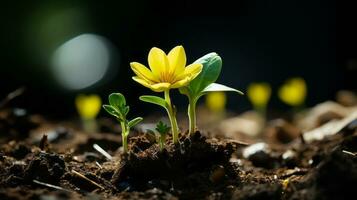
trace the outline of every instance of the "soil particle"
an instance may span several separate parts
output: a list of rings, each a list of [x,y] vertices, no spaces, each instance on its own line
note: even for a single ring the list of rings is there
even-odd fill
[[[281,199],[282,193],[282,188],[280,184],[274,183],[276,184],[268,184],[250,185],[246,185],[242,188],[233,192],[232,199],[233,200],[261,200],[271,199],[272,200],[277,199]]]
[[[23,142],[10,141],[8,144],[3,146],[3,151],[8,155],[17,159],[22,159],[30,153],[31,153],[31,148],[29,147]]]
[[[47,183],[51,183],[55,184],[58,183],[62,175],[65,173],[66,169],[65,163],[62,157],[54,153],[51,154],[43,152],[38,153],[40,154],[35,155],[33,159],[30,162],[24,171],[24,178],[26,181],[39,180]]]

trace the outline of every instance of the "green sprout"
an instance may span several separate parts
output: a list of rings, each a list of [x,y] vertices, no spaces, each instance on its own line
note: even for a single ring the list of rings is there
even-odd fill
[[[136,125],[141,121],[144,119],[141,117],[137,117],[129,121],[127,119],[127,115],[129,111],[129,106],[126,105],[126,101],[124,96],[120,93],[113,93],[109,95],[109,104],[111,105],[103,105],[103,107],[107,112],[115,117],[119,122],[121,126],[122,132],[122,145],[124,149],[124,153],[128,152],[128,149],[127,138],[130,132],[130,129]]]
[[[161,121],[160,121],[156,124],[156,128],[155,129],[158,134],[155,134],[155,131],[151,130],[148,130],[148,133],[152,134],[156,139],[159,144],[161,152],[164,148],[165,142],[166,141],[166,137],[168,134],[171,128],[171,127],[167,125]]]
[[[156,126],[155,130],[160,134],[159,141],[160,149],[163,150],[165,143],[167,134],[168,134],[171,128],[171,127],[166,125],[166,124],[161,121],[160,120]]]
[[[236,92],[242,95],[244,94],[240,91],[221,84],[215,83],[219,76],[221,71],[222,65],[222,60],[220,56],[216,53],[210,53],[193,62],[196,63],[200,63],[203,65],[202,72],[192,81],[188,85],[184,87],[179,88],[180,92],[188,97],[189,104],[188,106],[189,128],[189,134],[193,134],[196,129],[196,105],[199,98],[210,92],[218,92],[229,91]]]

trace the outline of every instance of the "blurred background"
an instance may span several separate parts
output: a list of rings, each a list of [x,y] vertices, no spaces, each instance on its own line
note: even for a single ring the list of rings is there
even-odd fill
[[[159,108],[138,101],[138,97],[143,94],[151,94],[152,92],[131,80],[133,73],[130,69],[129,62],[136,61],[147,64],[147,55],[151,47],[156,46],[167,52],[176,45],[184,45],[189,63],[210,52],[216,52],[223,58],[223,67],[219,82],[244,91],[251,82],[265,81],[271,84],[273,93],[269,107],[280,111],[287,108],[275,97],[276,90],[287,78],[299,76],[305,79],[308,89],[306,105],[312,105],[325,100],[334,98],[337,91],[343,89],[356,90],[357,65],[356,42],[349,40],[356,36],[356,31],[348,31],[347,36],[339,38],[339,44],[347,46],[339,48],[336,41],[336,1],[319,0],[315,1],[251,0],[227,1],[222,0],[214,3],[184,0],[175,2],[163,1],[62,1],[3,2],[0,10],[1,22],[0,45],[0,100],[10,92],[22,86],[26,87],[25,95],[11,103],[26,108],[33,112],[61,118],[75,115],[74,99],[78,93],[99,94],[105,103],[109,94],[113,92],[121,92],[128,98],[133,111],[147,114]],[[235,112],[241,112],[252,108],[245,95],[228,94],[228,108]],[[183,108],[187,105],[186,99],[175,92],[175,104]]]

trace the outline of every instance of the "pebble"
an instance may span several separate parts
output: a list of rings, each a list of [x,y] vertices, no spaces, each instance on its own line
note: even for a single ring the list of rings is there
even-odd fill
[[[257,167],[269,168],[274,168],[276,164],[276,160],[275,159],[271,154],[271,150],[267,144],[265,143],[257,143],[252,145],[251,145],[243,150],[243,157],[247,159],[252,162],[253,165]]]
[[[269,146],[265,143],[257,143],[253,144],[247,147],[243,150],[243,157],[247,159],[248,159],[253,155],[260,152],[270,153],[271,150],[270,150]]]

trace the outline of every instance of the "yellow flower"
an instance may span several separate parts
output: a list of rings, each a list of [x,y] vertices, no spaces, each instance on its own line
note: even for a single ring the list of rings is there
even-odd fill
[[[301,78],[291,78],[286,81],[280,88],[278,92],[278,95],[281,100],[285,103],[292,106],[298,106],[304,103],[306,97],[307,91],[305,80]]]
[[[271,95],[271,88],[269,84],[267,83],[251,83],[248,87],[247,91],[247,95],[253,105],[256,109],[261,109],[266,107]]]
[[[226,94],[223,92],[211,92],[207,94],[206,99],[206,105],[209,109],[210,110],[214,112],[220,112],[224,111],[226,103]]]
[[[132,77],[134,81],[135,81],[146,87],[147,87],[156,92],[160,92],[174,88],[179,88],[187,85],[201,72],[202,68],[202,64],[196,63],[191,64],[186,67],[186,56],[184,48],[181,46],[175,46],[166,56],[165,52],[160,49],[155,47],[150,50],[148,57],[148,62],[150,69],[141,64],[137,62],[131,62],[130,65],[136,76]]]
[[[81,94],[76,97],[75,102],[77,109],[77,110],[79,114],[82,119],[95,119],[101,108],[101,100],[99,96],[97,95],[90,95],[86,96],[86,95]]]

